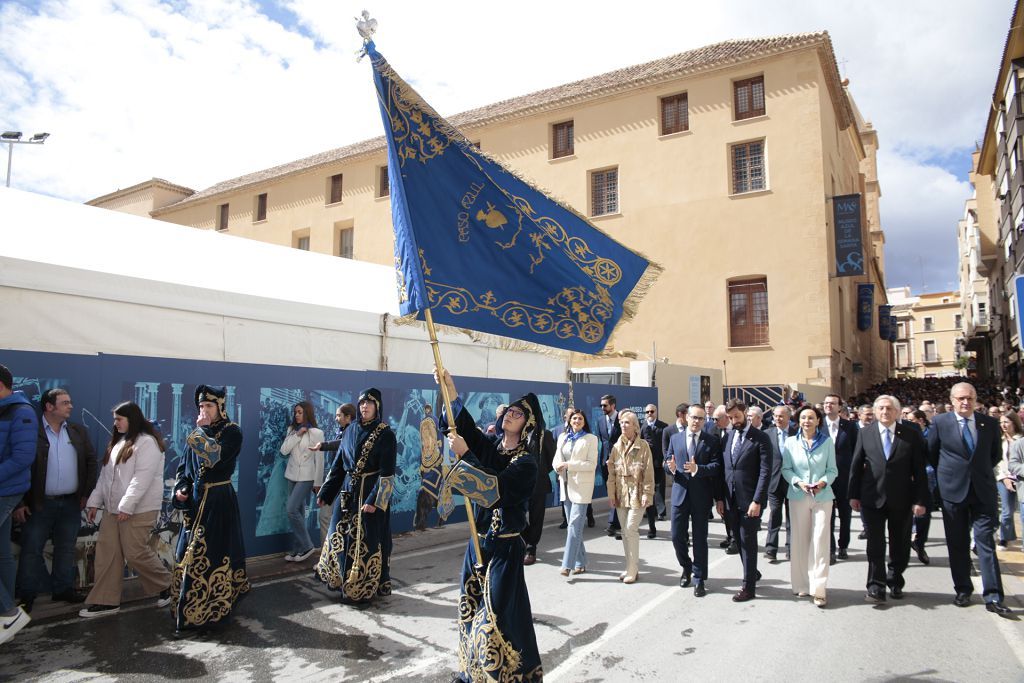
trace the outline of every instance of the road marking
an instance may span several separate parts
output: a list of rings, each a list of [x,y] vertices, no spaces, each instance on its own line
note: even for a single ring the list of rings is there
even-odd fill
[[[679,591],[669,589],[664,591],[662,595],[650,601],[639,609],[632,612],[629,617],[609,629],[601,636],[582,648],[576,650],[552,671],[545,674],[545,680],[551,682],[556,681],[565,676],[579,675],[577,667],[584,659],[621,633],[627,630],[669,599],[679,599]],[[708,565],[710,570],[725,562],[729,559],[729,555],[724,555]]]

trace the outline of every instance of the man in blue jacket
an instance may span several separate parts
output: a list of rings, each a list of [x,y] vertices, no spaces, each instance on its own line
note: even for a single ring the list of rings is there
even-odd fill
[[[26,612],[14,602],[16,567],[11,548],[11,526],[13,510],[21,501],[31,482],[31,467],[35,459],[38,430],[38,420],[34,408],[21,391],[13,392],[13,375],[6,366],[0,365],[0,644],[9,640],[29,622],[30,618]]]

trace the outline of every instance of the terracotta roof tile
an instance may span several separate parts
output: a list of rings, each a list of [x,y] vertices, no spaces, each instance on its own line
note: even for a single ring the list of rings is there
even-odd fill
[[[836,64],[828,32],[819,32],[724,41],[645,63],[634,65],[599,75],[476,108],[447,118],[453,125],[466,129],[493,123],[504,119],[560,107],[584,99],[590,99],[649,84],[690,74],[705,72],[792,50],[815,46],[822,50],[830,89],[839,100],[847,103],[839,119],[852,122],[853,114],[839,84]],[[386,140],[381,136],[224,181],[156,211],[152,215],[170,212],[189,205],[251,186],[382,151]]]

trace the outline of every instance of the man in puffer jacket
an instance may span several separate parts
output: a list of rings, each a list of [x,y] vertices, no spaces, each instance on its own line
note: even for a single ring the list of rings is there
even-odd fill
[[[0,365],[0,644],[9,640],[29,622],[30,618],[14,601],[16,567],[11,548],[11,514],[30,486],[31,478],[31,467],[35,459],[38,430],[38,420],[35,410],[22,392],[13,392],[13,375],[6,366]]]

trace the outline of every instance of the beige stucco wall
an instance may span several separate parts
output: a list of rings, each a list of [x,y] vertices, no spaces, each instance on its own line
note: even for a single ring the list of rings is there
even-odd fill
[[[589,172],[618,166],[620,214],[592,219],[599,228],[659,262],[667,269],[642,304],[635,320],[621,328],[611,342],[617,350],[649,349],[652,341],[677,364],[725,369],[727,384],[809,384],[839,388],[844,376],[850,393],[881,379],[888,371],[887,360],[865,362],[875,347],[855,327],[855,278],[830,279],[833,267],[830,196],[863,191],[861,147],[855,127],[840,131],[817,51],[809,48],[525,117],[465,130],[484,150],[587,215]],[[295,235],[309,233],[311,250],[337,254],[337,228],[354,227],[354,258],[385,264],[393,262],[389,200],[376,197],[377,169],[386,161],[382,151],[161,213],[160,219],[212,230],[218,204],[230,203],[229,233],[284,245],[295,245]],[[728,280],[752,276],[767,277],[771,343],[762,347],[729,348]],[[729,144],[764,138],[768,184],[766,191],[731,196]],[[766,115],[743,121],[733,121],[732,81],[760,74],[765,77]],[[659,136],[659,96],[688,92],[690,131]],[[569,119],[575,122],[575,156],[550,161],[550,125]],[[343,201],[325,206],[329,176],[344,173]],[[268,220],[253,223],[255,196],[268,192]],[[852,361],[865,363],[865,374],[847,378]],[[878,281],[876,303],[884,296],[884,286]]]

